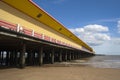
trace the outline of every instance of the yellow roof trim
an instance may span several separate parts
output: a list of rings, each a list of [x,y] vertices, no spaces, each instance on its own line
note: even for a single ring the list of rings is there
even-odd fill
[[[58,32],[70,38],[80,45],[81,45],[89,50],[93,52],[93,49],[90,47],[76,36],[66,28],[60,23],[46,12],[38,6],[31,0],[1,0],[4,2],[19,10],[24,13],[37,20],[43,23],[44,24],[45,24]]]

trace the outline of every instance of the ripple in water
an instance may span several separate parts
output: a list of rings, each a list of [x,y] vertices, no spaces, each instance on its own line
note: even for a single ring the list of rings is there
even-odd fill
[[[120,69],[120,56],[116,55],[118,56],[112,55],[113,56],[109,55],[105,55],[107,56],[96,56],[88,58],[84,58],[79,60],[75,60],[70,62],[63,62],[59,64],[64,64],[66,66],[90,66],[98,68],[115,68]]]
[[[83,59],[81,59],[86,61],[83,62],[79,64],[85,64],[86,65],[95,67],[100,68],[116,68],[120,69],[120,56],[116,55],[118,56],[114,55],[109,55],[105,56],[96,56],[89,58]]]

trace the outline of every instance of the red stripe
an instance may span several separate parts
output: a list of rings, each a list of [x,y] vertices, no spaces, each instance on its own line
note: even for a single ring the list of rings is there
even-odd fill
[[[32,30],[24,29],[23,30],[24,34],[32,36]]]
[[[44,40],[50,41],[50,37],[45,35],[44,36]]]
[[[36,37],[40,39],[42,39],[43,35],[44,34],[40,34],[35,32],[34,35],[34,37]]]
[[[16,31],[17,29],[17,25],[15,24],[13,24],[3,21],[0,20],[0,26],[4,28],[5,28]],[[53,38],[51,38],[51,42],[59,44],[64,45],[71,47],[75,47],[71,45],[64,42],[62,42],[59,40],[57,40]],[[23,27],[23,33],[27,35],[32,36],[32,30],[28,29],[27,29]],[[43,34],[34,32],[34,37],[41,39],[43,39]],[[50,37],[46,35],[44,35],[44,40],[49,41],[50,41]]]
[[[5,22],[0,20],[0,26],[4,28],[10,29],[16,31],[17,29],[17,28],[16,24],[13,24]]]
[[[52,38],[51,37],[51,42],[52,42],[56,43],[56,39]]]

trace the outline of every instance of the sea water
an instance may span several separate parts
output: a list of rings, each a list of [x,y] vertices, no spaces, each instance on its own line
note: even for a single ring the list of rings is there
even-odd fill
[[[115,68],[120,69],[120,55],[106,55],[102,56],[95,56],[87,58],[83,58],[79,60],[74,60],[76,61],[71,62],[71,64],[79,65],[83,65],[90,66],[98,68]]]

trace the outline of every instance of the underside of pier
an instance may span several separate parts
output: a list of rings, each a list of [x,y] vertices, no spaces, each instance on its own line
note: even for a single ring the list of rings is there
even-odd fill
[[[42,40],[40,40],[36,38],[25,35],[21,33],[19,33],[0,27],[0,58],[0,68],[13,67],[24,68],[26,66],[40,66],[44,64],[53,64],[55,62],[69,61],[79,59],[85,57],[93,56],[94,54],[84,51],[75,49],[75,48],[68,47],[61,45],[55,44]]]

